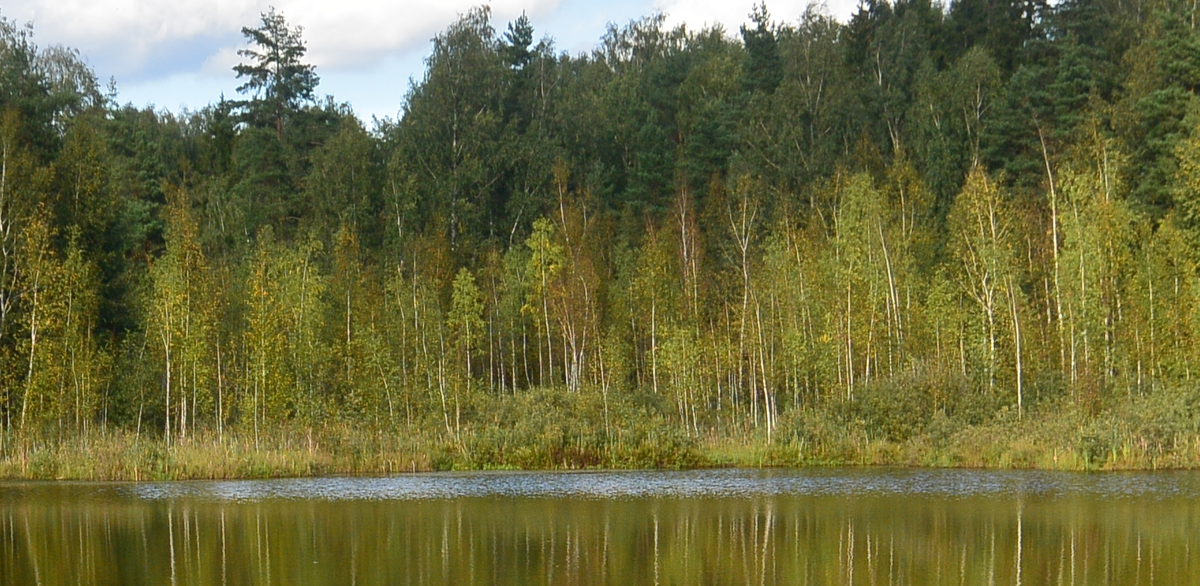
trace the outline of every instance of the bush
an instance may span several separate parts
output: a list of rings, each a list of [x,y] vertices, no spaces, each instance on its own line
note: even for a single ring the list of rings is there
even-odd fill
[[[1173,449],[1180,438],[1195,435],[1200,431],[1200,421],[1197,417],[1197,409],[1200,405],[1200,394],[1195,387],[1174,386],[1155,390],[1144,395],[1134,396],[1127,407],[1122,409],[1129,426],[1130,440],[1143,446],[1152,453],[1160,455]]]
[[[859,390],[853,403],[840,407],[843,417],[847,422],[861,419],[871,437],[894,442],[903,442],[926,433],[935,414],[939,413],[961,425],[971,425],[983,422],[994,412],[997,405],[993,397],[972,389],[968,381],[959,374],[919,370],[871,382]]]
[[[860,451],[860,444],[865,443],[866,433],[862,420],[847,419],[847,412],[838,413],[833,410],[817,408],[806,408],[788,411],[781,418],[777,432],[778,440],[794,448],[800,462],[833,463],[846,463],[856,461]]]
[[[1080,429],[1077,439],[1077,447],[1083,459],[1091,466],[1100,466],[1110,458],[1121,444],[1121,434],[1119,428],[1119,422],[1110,417],[1097,416],[1096,418],[1091,419]]]
[[[677,425],[662,417],[651,403],[609,396],[606,415],[604,397],[592,388],[570,393],[560,388],[546,388],[493,397],[481,412],[487,414],[474,422],[465,439],[468,459],[463,465],[474,468],[569,468],[622,467],[671,468],[697,465],[701,462],[695,440]]]

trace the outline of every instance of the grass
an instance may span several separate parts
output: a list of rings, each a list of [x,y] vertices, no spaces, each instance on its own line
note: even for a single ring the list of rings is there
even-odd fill
[[[1020,416],[1003,406],[989,417],[971,420],[940,410],[914,414],[914,408],[890,409],[887,397],[879,394],[858,406],[847,404],[789,410],[769,438],[763,429],[743,426],[692,434],[653,408],[631,402],[609,404],[606,426],[603,406],[585,394],[574,397],[550,389],[493,399],[461,428],[448,430],[438,417],[412,427],[372,428],[341,421],[315,427],[285,426],[260,435],[204,432],[167,444],[162,438],[120,431],[54,440],[4,436],[0,449],[0,479],[155,480],[259,478],[328,475],[381,475],[438,470],[854,466],[889,465],[924,467],[1023,468],[1066,470],[1200,469],[1200,390],[1168,389],[1144,395],[1118,397],[1106,405],[1081,406],[1064,398],[1044,402]]]
[[[428,449],[399,439],[357,434],[349,427],[323,429],[316,437],[307,430],[279,430],[255,443],[253,437],[205,433],[168,445],[159,438],[149,438],[126,432],[115,432],[92,438],[75,438],[59,441],[14,441],[0,460],[0,477],[28,479],[123,480],[162,480],[296,477],[337,474],[385,474],[432,470]]]

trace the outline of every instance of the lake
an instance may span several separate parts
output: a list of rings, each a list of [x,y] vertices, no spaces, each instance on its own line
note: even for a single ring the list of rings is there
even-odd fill
[[[757,584],[1200,584],[1200,555],[1192,557],[1193,545],[1200,545],[1200,472],[1099,473],[849,468],[845,469],[656,471],[548,473],[512,472],[421,474],[392,477],[150,483],[0,482],[0,581],[4,584],[304,585],[445,584]]]

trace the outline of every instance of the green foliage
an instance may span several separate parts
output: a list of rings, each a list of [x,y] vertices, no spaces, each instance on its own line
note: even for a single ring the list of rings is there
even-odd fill
[[[93,336],[97,318],[96,272],[93,266],[86,262],[74,241],[69,245],[66,259],[61,259],[51,247],[52,229],[43,213],[31,218],[22,235],[17,259],[21,281],[23,313],[20,325],[24,338],[18,347],[26,366],[23,387],[20,396],[19,430],[26,435],[88,436],[101,400],[100,392],[107,374],[108,359]]]
[[[333,98],[319,103],[302,33],[272,8],[250,29],[237,73],[246,102],[219,101],[188,116],[108,103],[76,52],[35,46],[31,28],[0,20],[0,438],[61,441],[128,432],[138,447],[121,456],[151,462],[158,474],[308,472],[323,470],[326,447],[348,470],[400,468],[654,466],[829,462],[1082,467],[1196,464],[1193,377],[1200,365],[1200,163],[1196,100],[1200,77],[1191,7],[1168,1],[1151,9],[1114,2],[1006,2],[867,1],[846,24],[811,6],[794,23],[774,22],[760,3],[740,30],[671,28],[661,14],[610,27],[590,54],[563,54],[523,16],[498,31],[487,7],[470,10],[433,39],[425,73],[403,98],[403,117],[367,126]],[[221,468],[190,459],[193,441],[280,453]],[[44,471],[59,470],[55,453],[43,452]]]
[[[511,230],[511,223],[497,223],[493,212],[505,210],[504,196],[496,191],[508,169],[502,110],[504,67],[490,22],[490,9],[485,6],[470,10],[435,39],[425,78],[406,98],[402,124],[397,126],[396,153],[412,176],[423,219],[441,222],[449,232],[451,245],[475,246],[478,240]]]
[[[163,383],[164,435],[169,438],[173,434],[186,439],[190,428],[196,428],[202,412],[218,428],[217,418],[224,414],[224,406],[216,391],[215,360],[215,344],[217,333],[217,307],[211,269],[198,243],[198,228],[189,208],[190,203],[185,193],[175,193],[168,217],[166,253],[151,266],[152,294],[148,310],[147,342],[157,360]]]
[[[26,148],[42,163],[49,162],[61,144],[62,133],[72,119],[94,108],[101,107],[104,101],[99,91],[95,75],[75,50],[60,46],[39,49],[33,39],[34,33],[32,25],[22,26],[0,15],[0,112],[16,112],[17,133]]]
[[[966,321],[971,363],[982,371],[983,382],[989,393],[994,390],[1001,375],[1000,370],[1010,347],[1012,352],[1018,352],[1019,314],[1016,309],[1022,304],[1012,216],[997,186],[977,167],[969,177],[948,218],[948,226],[952,235],[953,265],[959,288],[974,307]]]
[[[741,26],[741,35],[746,52],[743,85],[752,91],[767,93],[773,93],[782,80],[782,72],[776,36],[764,2],[754,6],[750,16],[753,23],[753,27]]]
[[[447,316],[448,324],[458,354],[463,357],[465,364],[465,377],[471,377],[470,358],[484,334],[483,305],[474,276],[464,267],[458,273],[453,283],[453,290],[450,309]]]
[[[329,406],[324,392],[323,366],[327,359],[326,343],[318,336],[323,328],[326,281],[315,261],[320,244],[310,244],[301,248],[280,246],[268,229],[258,236],[246,287],[248,296],[243,346],[249,349],[239,408],[242,420],[249,419],[257,432],[261,425],[278,424],[296,418],[312,422],[327,414]]]
[[[372,213],[380,208],[380,178],[377,146],[357,119],[351,118],[342,122],[339,130],[311,155],[311,167],[304,185],[305,192],[291,208],[298,216],[302,225],[317,234],[335,234],[340,224],[345,223],[374,246],[378,246],[382,238]]]

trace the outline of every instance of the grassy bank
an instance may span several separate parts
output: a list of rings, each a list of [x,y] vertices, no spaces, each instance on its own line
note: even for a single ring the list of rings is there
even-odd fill
[[[701,467],[713,464],[694,441],[670,446],[638,446],[631,450],[615,446],[607,451],[594,451],[584,448],[538,445],[520,446],[507,457],[444,438],[412,439],[380,432],[364,433],[349,427],[328,428],[278,430],[261,438],[257,445],[252,437],[228,435],[223,438],[208,434],[168,445],[159,438],[149,438],[121,432],[85,440],[15,442],[0,461],[0,479],[158,480],[261,478],[333,475],[375,475],[452,470],[516,469],[661,468]],[[479,437],[463,438],[467,444],[475,443]]]
[[[663,411],[628,401],[605,404],[600,396],[544,390],[483,400],[454,426],[445,418],[389,427],[332,422],[323,425],[278,427],[258,435],[242,430],[220,434],[206,431],[168,443],[160,436],[118,430],[62,440],[5,435],[0,450],[0,478],[19,479],[143,480],[290,477],[321,475],[380,475],[437,470],[758,467],[864,465],[1101,470],[1200,468],[1200,432],[1195,414],[1197,391],[1174,389],[1123,398],[1106,405],[1087,405],[1065,398],[1040,404],[1020,416],[1005,407],[972,423],[968,410],[953,412],[880,407],[886,390],[853,402],[788,410],[770,435],[752,423],[689,430],[661,415]]]

